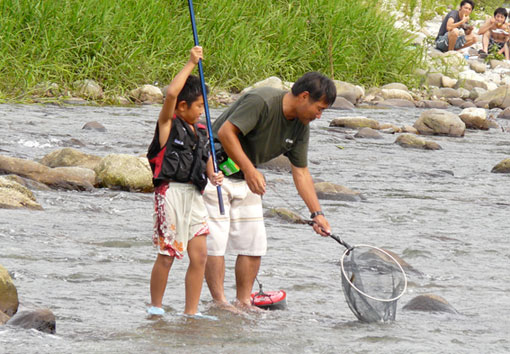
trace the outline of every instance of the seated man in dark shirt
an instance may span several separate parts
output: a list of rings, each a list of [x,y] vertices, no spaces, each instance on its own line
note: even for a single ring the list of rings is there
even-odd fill
[[[451,10],[444,18],[435,41],[436,48],[441,51],[444,52],[452,50],[459,50],[470,46],[476,43],[477,39],[473,33],[473,27],[468,24],[470,14],[474,8],[474,2],[471,0],[462,0],[460,4],[459,10]]]

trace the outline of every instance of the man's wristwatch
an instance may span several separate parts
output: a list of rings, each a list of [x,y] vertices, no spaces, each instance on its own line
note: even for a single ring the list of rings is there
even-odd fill
[[[319,215],[323,215],[324,217],[324,213],[320,210],[312,213],[311,214],[310,218],[313,219],[317,216]]]

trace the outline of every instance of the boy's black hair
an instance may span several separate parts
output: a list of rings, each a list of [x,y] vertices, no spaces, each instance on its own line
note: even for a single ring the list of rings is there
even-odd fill
[[[507,9],[506,11],[506,8],[500,7],[501,8],[497,8],[494,12],[494,17],[498,14],[500,14],[504,16],[506,19],[508,15]]]
[[[193,75],[189,75],[182,89],[178,95],[176,105],[178,105],[180,101],[185,101],[188,107],[190,107],[192,103],[196,101],[202,94],[202,89],[201,82],[199,77]],[[206,94],[209,93],[209,89],[206,84]]]
[[[474,1],[472,0],[462,0],[460,4],[460,7],[464,6],[466,3],[471,5],[473,11],[475,7]]]
[[[308,91],[312,100],[315,101],[323,100],[330,106],[333,104],[336,98],[336,89],[335,85],[332,80],[325,76],[317,72],[308,72],[299,78],[294,84],[291,89],[292,95],[297,96],[304,91]]]

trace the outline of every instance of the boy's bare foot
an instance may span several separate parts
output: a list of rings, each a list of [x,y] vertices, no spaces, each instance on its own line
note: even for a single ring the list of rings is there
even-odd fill
[[[244,312],[242,311],[233,305],[227,302],[214,301],[214,306],[219,309],[223,310],[228,311],[234,314],[241,314]]]
[[[254,313],[260,313],[265,312],[265,310],[253,305],[250,303],[244,303],[236,299],[234,302],[234,306],[238,309],[242,311]]]

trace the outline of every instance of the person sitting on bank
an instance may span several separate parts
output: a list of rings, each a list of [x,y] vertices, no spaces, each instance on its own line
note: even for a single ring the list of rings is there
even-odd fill
[[[468,25],[469,17],[475,6],[473,0],[462,0],[460,4],[459,10],[451,10],[444,18],[435,41],[436,48],[442,52],[445,52],[453,50],[458,50],[469,47],[477,42],[476,36],[472,33],[473,26]]]
[[[505,8],[499,7],[494,12],[494,16],[487,19],[485,23],[480,28],[478,32],[479,35],[483,35],[482,40],[482,48],[479,52],[481,58],[487,57],[488,53],[492,51],[495,46],[498,48],[498,53],[505,55],[505,59],[510,60],[510,55],[507,41],[510,36],[510,27],[506,20],[508,16],[508,12]]]

